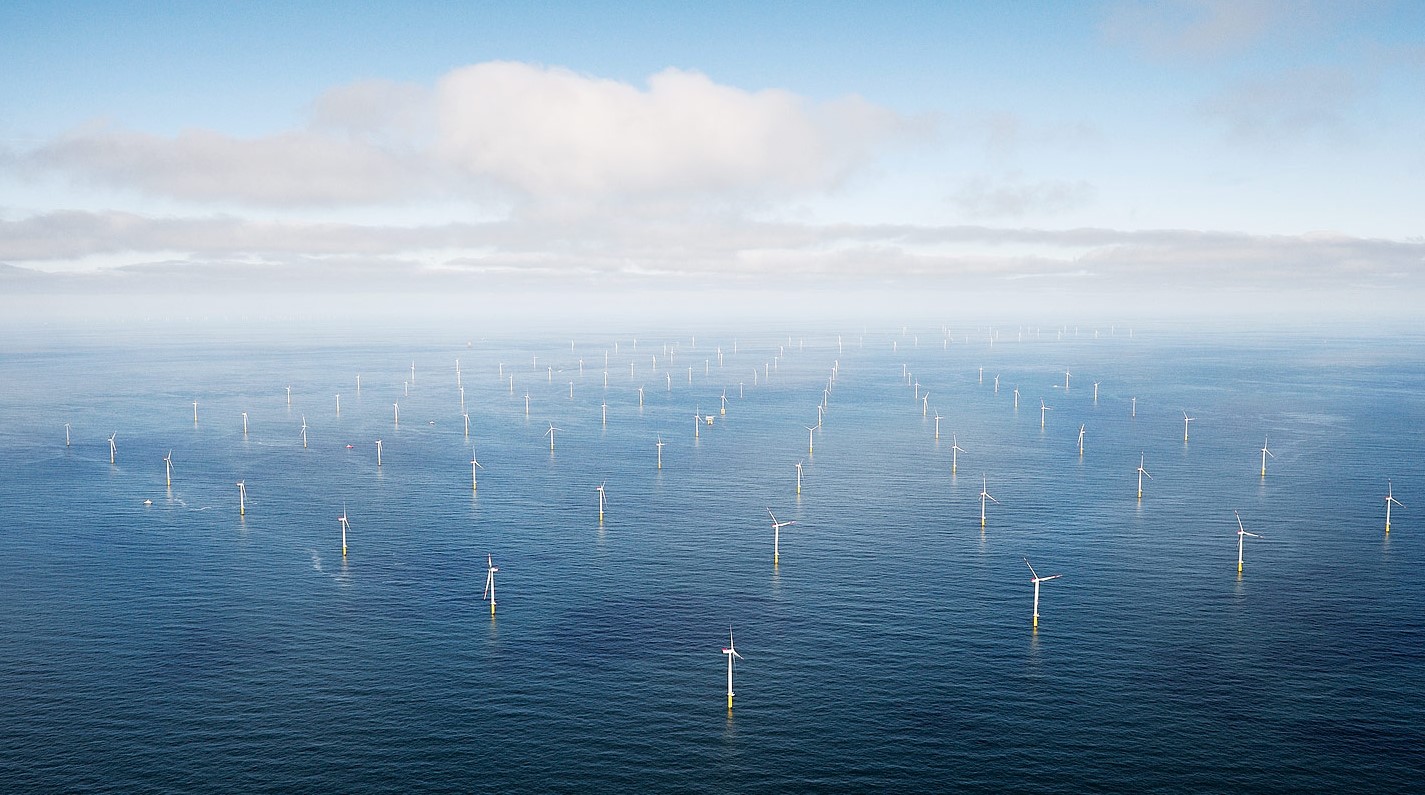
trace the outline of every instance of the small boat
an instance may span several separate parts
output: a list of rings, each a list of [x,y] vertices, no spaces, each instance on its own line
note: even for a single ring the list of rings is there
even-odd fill
[[[354,449],[354,445],[350,444],[348,444],[347,446],[346,444],[346,449]]]

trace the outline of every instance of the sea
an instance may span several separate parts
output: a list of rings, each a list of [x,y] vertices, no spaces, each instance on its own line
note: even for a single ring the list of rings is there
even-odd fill
[[[1425,338],[1360,330],[1140,326],[823,326],[601,332],[464,327],[299,332],[280,326],[134,323],[119,329],[10,328],[0,345],[0,789],[9,792],[1214,792],[1403,792],[1418,789],[1425,762]],[[728,636],[738,652],[728,707]],[[1041,581],[1036,628],[1031,564]],[[492,566],[497,608],[485,597]]]

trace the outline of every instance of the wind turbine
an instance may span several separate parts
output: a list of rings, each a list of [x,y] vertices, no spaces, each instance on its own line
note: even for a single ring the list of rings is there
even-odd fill
[[[981,503],[981,525],[983,529],[986,524],[986,501],[998,503],[996,499],[987,493],[987,478],[982,479],[982,491],[980,495]]]
[[[1391,504],[1393,503],[1398,506],[1404,508],[1405,506],[1393,497],[1393,485],[1388,479],[1388,493],[1385,499],[1386,509],[1385,531],[1388,535],[1390,528]]]
[[[1081,458],[1083,456],[1084,446],[1085,424],[1081,424],[1078,436],[1078,451]]]
[[[1013,402],[1013,407],[1017,412],[1019,402],[1020,393],[1016,385],[1013,392],[1014,404]]]
[[[375,441],[377,453],[377,460],[378,468],[380,468],[382,464],[382,440],[379,439]]]
[[[192,404],[194,412],[194,421],[195,427],[198,423],[198,404],[196,400]]]
[[[730,626],[729,631],[729,645],[722,649],[722,653],[727,656],[727,702],[729,711],[731,710],[733,701],[733,658],[744,659],[736,650],[733,643],[733,634]]]
[[[1267,438],[1264,436],[1264,445],[1261,449],[1262,456],[1261,463],[1261,477],[1265,479],[1266,471],[1266,460],[1268,456],[1275,458],[1274,454],[1270,452],[1267,446]]]
[[[1045,577],[1040,577],[1025,557],[1026,566],[1030,567],[1034,589],[1033,628],[1037,630],[1038,618],[1039,620],[1038,610],[1040,583],[1061,577],[1062,575],[1056,574]]]
[[[167,455],[165,455],[163,459],[165,463],[166,475],[166,487],[171,489],[171,468],[172,470],[171,461],[172,452],[171,448]]]
[[[657,452],[657,468],[661,471],[661,450],[665,443],[662,442],[661,435],[657,438],[656,446]]]
[[[601,525],[604,519],[606,495],[605,488],[606,481],[604,481],[594,490],[598,493],[599,511],[599,521]]]
[[[347,533],[349,529],[346,507],[343,503],[343,513],[339,517],[339,521],[342,538],[342,552],[344,559],[347,555]]]
[[[241,414],[243,422],[243,434],[245,438],[248,434],[248,412],[242,412]]]
[[[958,446],[957,435],[952,434],[952,475],[956,474],[957,468],[957,462],[958,452],[964,452],[966,451]]]
[[[802,472],[803,462],[799,461],[795,466],[797,475],[797,485],[796,494],[800,496],[802,487]]]
[[[493,565],[491,556],[487,553],[487,577],[484,592],[482,596],[482,600],[488,600],[490,604],[492,618],[494,617],[496,605],[495,596],[495,574],[499,569]]]
[[[291,385],[286,386],[287,405],[290,409],[291,405]]]
[[[550,449],[551,453],[554,452],[555,432],[562,429],[557,429],[551,421],[549,429],[544,435],[548,436],[550,440]]]
[[[1045,426],[1045,418],[1046,412],[1053,409],[1047,406],[1041,397],[1041,430],[1043,430]]]
[[[1094,390],[1094,404],[1097,405],[1098,401],[1098,391],[1100,382],[1093,382]]]
[[[394,426],[398,428],[399,426],[399,407],[398,402],[393,402]]]
[[[300,427],[303,448],[308,449],[307,428],[307,424],[305,419],[305,415],[303,415],[301,429]]]
[[[1130,416],[1133,418],[1136,418],[1136,396],[1131,398],[1131,412]]]
[[[335,412],[336,416],[340,417],[340,395],[339,393],[335,395]]]
[[[1239,574],[1243,571],[1243,541],[1245,536],[1260,538],[1260,535],[1246,532],[1241,522],[1239,513],[1234,509],[1234,515],[1237,519],[1239,526],[1238,538],[1239,542],[1239,555],[1237,565],[1237,570]]]
[[[1184,409],[1183,413],[1184,421],[1184,442],[1188,441],[1189,436],[1188,432],[1189,428],[1188,423],[1196,418],[1188,416],[1187,412]]]
[[[638,389],[639,397],[639,406],[640,410],[644,408],[644,387],[640,386]]]
[[[804,426],[809,432],[809,457],[813,455],[814,443],[814,433],[816,429],[815,426]]]
[[[108,439],[111,456],[111,465],[115,464],[116,458],[116,443],[115,445],[116,431]]]
[[[783,522],[778,522],[769,507],[768,512],[771,518],[774,531],[774,567],[779,563],[779,535],[781,527],[792,525],[796,523],[794,520]]]
[[[1145,454],[1140,453],[1140,465],[1137,469],[1138,475],[1138,499],[1141,500],[1143,493],[1143,477],[1146,476],[1150,479],[1153,477],[1144,469]]]
[[[695,409],[695,439],[700,438],[700,427],[702,424],[703,419],[700,413],[700,407]]]
[[[934,439],[937,440],[940,438],[940,421],[942,418],[937,409],[937,413],[934,417],[935,423]]]
[[[245,504],[246,492],[245,481],[238,481],[236,485],[238,487],[240,503],[240,516],[245,516]]]
[[[71,426],[69,422],[64,424],[65,429],[65,433],[66,447],[71,446],[70,437],[70,432]]]
[[[1071,374],[1067,368],[1066,369],[1064,375],[1065,376],[1064,389],[1067,393],[1070,387],[1070,378]]]
[[[483,466],[479,464],[472,450],[472,491],[478,490],[477,473],[477,469],[483,468]]]

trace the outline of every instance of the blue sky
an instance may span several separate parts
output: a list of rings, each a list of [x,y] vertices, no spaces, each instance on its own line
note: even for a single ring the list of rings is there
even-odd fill
[[[1167,0],[1163,2],[810,4],[534,3],[406,4],[4,4],[0,18],[0,284],[10,296],[119,291],[132,295],[225,294],[233,290],[466,294],[602,290],[656,294],[818,291],[826,301],[871,290],[889,302],[949,291],[983,296],[1072,293],[1103,309],[1216,301],[1374,312],[1420,294],[1425,257],[1425,7],[1418,3]]]

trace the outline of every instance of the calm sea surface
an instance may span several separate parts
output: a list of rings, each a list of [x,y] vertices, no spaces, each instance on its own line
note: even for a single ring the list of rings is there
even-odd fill
[[[758,332],[537,337],[403,334],[384,341],[282,342],[270,331],[174,342],[155,329],[110,337],[13,332],[0,345],[0,787],[8,791],[902,791],[927,789],[1081,791],[1408,791],[1425,771],[1425,339],[1105,329],[1032,332],[934,328],[841,330]],[[740,654],[729,712],[724,654],[730,625]],[[488,553],[497,567],[497,617],[482,599]],[[1028,560],[1044,576],[1036,632]],[[786,521],[776,568],[768,507]],[[1239,577],[1235,509],[1249,533]],[[345,509],[352,525],[344,558],[337,518]],[[1388,480],[1400,502],[1384,532]],[[237,481],[247,484],[246,516],[239,516]],[[980,490],[995,497],[980,527]],[[1150,476],[1136,499],[1140,455]],[[472,490],[471,452],[483,466]],[[609,496],[600,524],[597,485]]]

